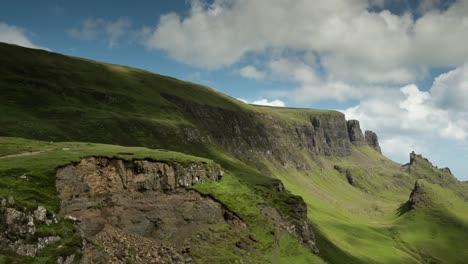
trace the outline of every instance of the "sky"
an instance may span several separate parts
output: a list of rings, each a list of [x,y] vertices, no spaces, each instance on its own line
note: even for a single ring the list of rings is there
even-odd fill
[[[250,103],[291,107],[302,107],[339,110],[345,113],[347,119],[359,119],[363,130],[373,130],[378,134],[383,153],[397,162],[406,163],[412,150],[421,153],[439,167],[449,167],[460,180],[468,180],[468,49],[468,0],[298,0],[294,1],[274,0],[204,0],[78,1],[53,0],[33,1],[16,0],[0,3],[0,41],[101,61],[131,66],[209,86],[240,100]]]

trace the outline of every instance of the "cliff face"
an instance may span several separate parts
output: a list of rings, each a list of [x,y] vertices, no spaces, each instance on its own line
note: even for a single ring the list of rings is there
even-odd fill
[[[216,145],[244,161],[255,161],[260,158],[300,167],[305,163],[300,157],[299,152],[312,155],[345,156],[349,155],[353,146],[371,145],[378,150],[378,141],[374,133],[364,137],[357,121],[347,122],[343,114],[335,111],[313,111],[305,109],[289,109],[285,117],[281,109],[249,106],[208,88],[131,68],[76,59],[57,54],[0,44],[0,76],[8,76],[0,87],[0,92],[6,96],[0,97],[0,104],[6,114],[0,120],[0,136],[20,137],[50,141],[96,142],[132,146],[138,145],[153,148],[175,149],[184,153],[191,149],[194,155],[204,156],[203,148],[210,144]]]
[[[377,135],[374,132],[370,131],[365,131],[365,138],[367,145],[371,146],[373,148],[378,152],[381,153],[381,149],[379,143]]]
[[[84,263],[126,263],[131,260],[140,263],[192,263],[191,254],[201,249],[206,241],[197,239],[196,234],[209,233],[210,227],[227,226],[230,230],[226,235],[245,235],[246,224],[223,205],[188,188],[197,182],[216,181],[220,180],[223,174],[221,168],[198,163],[184,164],[138,160],[128,161],[116,159],[90,157],[82,159],[79,163],[65,166],[57,170],[56,185],[58,195],[61,200],[61,214],[77,220],[81,231],[86,241],[94,241],[94,243],[84,243]],[[127,250],[133,248],[137,257]]]
[[[367,143],[361,130],[360,125],[358,120],[348,120],[347,123],[348,132],[351,143],[356,146],[363,146]]]
[[[204,182],[215,182],[221,180],[223,173],[220,167],[201,163],[182,164],[174,162],[170,163],[147,160],[126,160],[95,157],[87,157],[77,163],[68,165],[58,169],[56,175],[56,188],[61,201],[60,214],[75,220],[84,238],[83,259],[85,263],[127,263],[131,261],[138,263],[193,263],[192,256],[203,254],[203,249],[208,245],[215,243],[216,239],[235,239],[255,243],[249,236],[247,225],[243,220],[221,203],[209,196],[203,195],[190,188],[194,184]],[[286,204],[290,211],[288,216],[279,214],[274,208],[270,208],[278,216],[272,224],[296,237],[311,250],[317,253],[314,235],[311,224],[307,218],[307,206],[301,198],[293,197]],[[239,241],[242,245],[231,245],[238,248],[232,250],[256,251],[254,247]],[[214,230],[223,229],[223,236],[219,238]]]
[[[348,156],[351,152],[352,145],[359,146],[369,145],[380,152],[377,136],[372,131],[372,137],[368,140],[363,135],[357,120],[346,121],[344,115],[338,112],[332,112],[316,114],[306,114],[305,122],[301,123],[287,122],[272,114],[241,110],[237,111],[230,110],[192,103],[177,97],[163,95],[169,100],[178,106],[196,126],[192,129],[186,129],[181,132],[185,140],[189,139],[219,145],[242,160],[255,160],[259,158],[273,159],[284,164],[293,160],[300,161],[296,153],[305,151],[313,155],[340,156]]]

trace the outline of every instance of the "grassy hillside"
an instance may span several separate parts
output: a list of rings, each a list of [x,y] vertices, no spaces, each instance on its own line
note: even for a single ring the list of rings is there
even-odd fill
[[[9,45],[0,43],[0,137],[0,197],[13,195],[21,205],[32,207],[42,204],[51,210],[57,210],[58,204],[54,189],[54,168],[84,156],[94,155],[128,157],[121,153],[133,153],[132,157],[151,157],[159,160],[200,161],[220,164],[228,173],[221,182],[196,185],[197,191],[211,195],[248,221],[250,234],[259,242],[255,249],[260,254],[254,258],[259,263],[323,263],[447,263],[463,263],[468,256],[465,247],[467,232],[468,208],[466,202],[467,184],[458,182],[447,169],[438,169],[418,155],[415,163],[403,166],[388,159],[369,147],[350,147],[350,153],[328,152],[323,156],[308,150],[308,140],[290,140],[295,137],[308,139],[312,132],[327,125],[333,130],[342,114],[334,111],[253,106],[245,104],[209,88],[140,70]],[[259,209],[265,205],[273,206],[286,215],[291,214],[287,201],[301,195],[307,204],[309,218],[312,222],[321,259],[299,244],[297,239],[288,236],[274,237],[274,227],[265,220]],[[223,257],[233,261],[236,257],[229,246],[221,247],[206,248],[210,254],[197,256],[201,262],[220,262]],[[417,179],[427,188],[428,207],[409,208],[408,203]],[[349,145],[333,142],[341,135],[331,135],[327,131],[322,140],[335,148],[347,149]],[[278,178],[291,193],[278,193],[275,189],[278,185]],[[24,174],[29,180],[18,178]]]
[[[406,205],[418,176],[406,172],[405,168],[379,155],[368,147],[356,148],[351,157],[341,158],[332,158],[322,157],[310,163],[316,164],[316,169],[309,174],[297,171],[274,168],[276,176],[283,181],[287,189],[303,197],[310,207],[309,216],[319,237],[318,245],[325,260],[331,263],[464,263],[468,253],[464,248],[466,237],[466,216],[468,212],[467,204],[453,190],[436,185],[426,183],[439,192],[430,194],[436,205],[407,211]],[[345,175],[333,168],[337,165],[343,168],[349,168],[356,182],[355,186],[350,185]],[[435,168],[429,167],[425,170],[434,170],[432,177],[439,173]],[[438,246],[437,250],[431,249]]]
[[[0,198],[12,196],[16,202],[15,206],[19,208],[24,207],[34,209],[39,204],[54,212],[58,212],[59,202],[55,188],[55,171],[58,167],[91,155],[124,159],[148,159],[181,163],[194,162],[200,162],[216,165],[213,161],[176,152],[161,150],[155,150],[139,147],[127,147],[90,143],[66,142],[48,142],[11,138],[0,137]],[[238,161],[236,165],[237,171],[227,171],[223,180],[218,183],[207,183],[196,185],[195,188],[201,192],[215,197],[243,219],[248,224],[249,228],[247,236],[255,237],[256,243],[252,245],[255,255],[255,263],[263,263],[271,261],[277,242],[279,250],[275,255],[275,263],[324,263],[321,259],[300,244],[296,238],[287,234],[283,235],[279,241],[275,241],[275,236],[270,235],[276,231],[275,227],[264,218],[257,205],[263,201],[264,205],[272,202],[263,199],[266,194],[253,190],[235,176],[240,171],[250,171]],[[49,226],[43,225],[38,228],[40,237],[57,234],[68,239],[61,241],[59,246],[52,245],[36,258],[13,256],[8,252],[0,249],[0,263],[54,263],[58,256],[67,252],[73,252],[81,247],[81,241],[74,227],[65,220],[61,220],[56,224]],[[215,233],[207,239],[212,241],[212,247],[204,249],[203,254],[198,254],[193,257],[201,263],[228,263],[237,259],[250,260],[251,256],[235,255],[237,238],[230,238],[224,235],[227,231],[220,230],[220,234]],[[279,203],[290,195],[284,193],[282,197],[271,196]]]

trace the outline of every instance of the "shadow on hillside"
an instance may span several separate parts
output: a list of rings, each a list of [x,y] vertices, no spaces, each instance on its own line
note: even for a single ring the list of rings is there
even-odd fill
[[[365,262],[351,255],[339,248],[334,244],[326,237],[322,234],[318,228],[315,228],[314,230],[317,246],[319,248],[320,254],[319,254],[327,263],[334,264],[334,263],[338,264],[342,263],[353,264],[360,264]]]
[[[411,210],[411,205],[408,200],[407,202],[401,204],[395,211],[395,212],[398,216],[402,216],[403,215]]]

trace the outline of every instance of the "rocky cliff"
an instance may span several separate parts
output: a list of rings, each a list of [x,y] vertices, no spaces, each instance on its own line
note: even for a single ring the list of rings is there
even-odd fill
[[[406,171],[415,176],[419,179],[423,179],[430,183],[438,185],[447,189],[450,189],[460,197],[468,201],[468,195],[464,186],[460,184],[459,180],[452,174],[449,168],[439,168],[431,163],[428,159],[424,157],[420,154],[416,154],[414,151],[410,153],[410,162],[403,166],[406,170]]]
[[[203,248],[210,244],[218,229],[223,228],[223,237],[233,237],[239,241],[241,249],[247,252],[255,250],[242,241],[250,241],[247,225],[242,219],[217,200],[199,193],[189,187],[197,183],[222,180],[223,172],[219,166],[200,163],[183,164],[175,162],[162,162],[147,160],[125,160],[100,157],[87,157],[76,163],[64,166],[57,170],[56,179],[56,188],[61,201],[60,214],[77,221],[84,240],[83,254],[85,263],[127,263],[131,260],[135,263],[193,263],[192,254],[198,255],[203,254]],[[316,253],[314,234],[307,218],[307,207],[302,199],[298,198],[288,202],[287,206],[291,212],[287,217],[277,213],[278,217],[272,225],[280,225],[279,228],[299,238],[308,247]]]
[[[242,160],[256,160],[263,158],[278,161],[283,164],[295,160],[300,169],[301,158],[296,154],[303,151],[313,155],[338,156],[348,156],[351,152],[352,145],[359,146],[368,145],[380,152],[380,148],[376,134],[370,131],[366,131],[366,137],[362,134],[358,120],[347,121],[342,113],[332,111],[321,113],[304,112],[300,122],[288,122],[278,116],[274,111],[281,111],[281,109],[272,108],[270,113],[240,110],[236,111],[193,103],[178,97],[165,94],[164,97],[178,106],[196,126],[178,133],[182,135],[185,141],[199,141],[218,145]]]
[[[85,240],[84,253],[85,263],[126,263],[131,260],[137,263],[191,263],[190,251],[197,251],[202,243],[195,235],[205,232],[217,225],[228,225],[233,232],[240,235],[246,227],[242,220],[222,205],[209,197],[205,197],[188,188],[198,182],[217,181],[222,178],[223,172],[219,167],[196,163],[184,164],[139,160],[129,161],[96,157],[83,158],[79,163],[65,166],[57,171],[56,189],[61,200],[61,214],[77,219]]]

